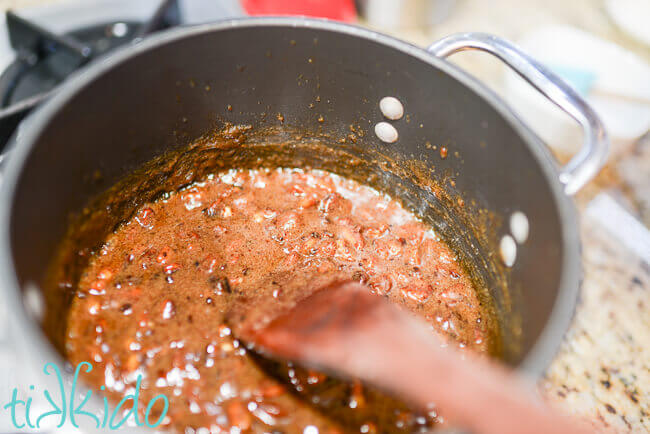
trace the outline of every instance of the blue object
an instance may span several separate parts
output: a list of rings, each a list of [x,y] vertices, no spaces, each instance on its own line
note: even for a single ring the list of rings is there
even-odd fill
[[[593,86],[596,79],[596,74],[592,71],[571,66],[557,65],[549,65],[550,69],[557,74],[582,95],[586,96]]]

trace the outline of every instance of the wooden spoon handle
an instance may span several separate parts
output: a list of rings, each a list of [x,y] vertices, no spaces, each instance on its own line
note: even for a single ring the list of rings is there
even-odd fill
[[[427,343],[406,339],[399,344],[400,353],[412,354],[412,357],[396,357],[387,352],[379,360],[376,371],[369,371],[366,380],[395,393],[423,408],[433,400],[448,419],[470,429],[474,432],[490,434],[523,433],[539,434],[554,433],[586,433],[592,431],[548,407],[538,400],[530,386],[525,384],[519,377],[500,366],[486,360],[463,360],[456,354],[441,350],[436,343]],[[386,345],[373,349],[379,353],[386,350]]]
[[[591,431],[538,401],[532,391],[516,374],[493,362],[442,348],[427,325],[358,284],[346,283],[311,295],[289,313],[278,318],[251,338],[259,345],[277,356],[345,376],[361,379],[396,395],[424,409],[433,402],[452,423],[468,428],[477,433],[494,434],[508,434],[587,433]]]

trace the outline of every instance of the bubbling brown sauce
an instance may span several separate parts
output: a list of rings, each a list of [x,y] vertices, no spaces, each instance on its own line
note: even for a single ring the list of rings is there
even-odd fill
[[[440,422],[435,410],[419,414],[400,402],[355,382],[347,384],[318,373],[283,364],[276,370],[251,352],[234,336],[230,312],[245,305],[250,315],[264,315],[267,305],[290,306],[316,288],[335,280],[357,280],[365,283],[369,291],[397,303],[422,318],[441,339],[441,344],[488,354],[492,319],[480,301],[475,287],[452,251],[426,226],[394,200],[366,186],[324,171],[291,169],[234,170],[215,175],[138,209],[136,215],[113,232],[82,274],[68,318],[65,345],[67,358],[74,364],[89,360],[96,367],[84,378],[116,402],[132,390],[139,375],[142,379],[140,398],[145,404],[161,393],[169,398],[169,409],[162,426],[180,431],[279,433],[417,432]]]

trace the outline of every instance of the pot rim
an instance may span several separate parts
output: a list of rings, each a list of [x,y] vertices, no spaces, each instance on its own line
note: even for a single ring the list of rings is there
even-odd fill
[[[550,316],[541,334],[531,349],[516,367],[535,378],[541,377],[557,352],[574,315],[581,280],[580,241],[577,214],[573,202],[564,192],[558,177],[557,165],[544,144],[501,98],[476,79],[452,64],[431,54],[422,48],[387,35],[353,25],[326,20],[300,17],[245,17],[189,27],[174,28],[151,36],[136,44],[128,45],[76,72],[63,84],[55,95],[47,101],[26,119],[10,141],[10,157],[7,162],[0,192],[0,273],[5,278],[0,289],[10,314],[20,325],[23,339],[30,341],[42,356],[45,362],[52,361],[63,367],[64,360],[45,336],[40,327],[25,310],[17,277],[15,273],[11,247],[10,223],[17,184],[25,163],[46,126],[57,112],[62,107],[98,77],[109,72],[117,66],[147,51],[169,43],[203,34],[244,28],[268,26],[273,27],[306,28],[343,34],[373,41],[386,47],[404,52],[453,77],[484,100],[503,117],[521,137],[536,161],[548,183],[562,223],[562,269],[558,293]]]

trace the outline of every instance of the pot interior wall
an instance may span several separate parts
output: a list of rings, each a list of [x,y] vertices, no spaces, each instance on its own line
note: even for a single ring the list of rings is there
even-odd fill
[[[153,157],[181,148],[195,138],[227,122],[251,125],[256,132],[273,127],[280,137],[310,136],[340,152],[335,165],[305,148],[292,148],[291,161],[345,172],[367,181],[403,200],[406,205],[431,224],[476,268],[503,323],[504,358],[513,364],[519,362],[539,336],[550,315],[560,284],[563,243],[559,213],[547,179],[519,133],[489,104],[448,73],[400,49],[348,34],[301,27],[265,27],[257,26],[193,33],[152,48],[119,63],[72,95],[43,128],[25,164],[15,191],[11,223],[12,250],[20,285],[42,281],[68,225],[71,213],[77,213],[92,199]],[[517,209],[527,214],[531,228],[529,240],[519,248],[517,262],[511,271],[503,274],[494,242],[508,231],[507,217]],[[383,119],[378,108],[379,99],[390,94],[404,102],[406,117],[394,123],[400,134],[398,142],[389,145],[379,142],[372,131],[375,123]],[[351,169],[345,158],[363,161],[367,170]],[[132,209],[143,199],[125,197],[125,207]],[[184,176],[192,179],[202,172],[188,167]],[[108,218],[118,219],[119,214],[106,210]],[[447,158],[441,158],[441,146],[448,148]],[[223,157],[212,155],[213,164]],[[498,217],[488,223],[487,215]],[[457,206],[462,196],[465,206]]]

